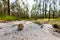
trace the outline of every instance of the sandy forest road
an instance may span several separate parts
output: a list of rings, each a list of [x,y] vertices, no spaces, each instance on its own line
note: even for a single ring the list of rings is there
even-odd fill
[[[17,21],[15,22],[4,23],[0,23],[0,27],[2,27],[2,29],[0,29],[0,40],[60,40],[60,38],[52,34],[51,30],[49,30],[53,27],[52,26],[48,24],[44,24],[44,27],[43,28],[39,28],[42,27],[38,25],[29,21],[23,22],[25,21]],[[20,23],[23,23],[24,25],[24,29],[21,31],[19,31],[17,30],[17,26],[12,27],[14,26],[11,25],[18,24]]]

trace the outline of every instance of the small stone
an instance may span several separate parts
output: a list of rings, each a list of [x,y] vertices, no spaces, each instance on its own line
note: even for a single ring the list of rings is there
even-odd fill
[[[60,33],[60,31],[57,32]]]
[[[60,33],[60,30],[56,30],[54,31]]]
[[[53,24],[53,28],[58,28],[58,25],[57,24]]]
[[[23,38],[22,40],[24,40]]]
[[[41,27],[42,29],[44,25],[41,25]]]
[[[23,24],[19,24],[18,26],[18,30],[23,30],[24,26]]]
[[[37,37],[36,33],[35,35],[34,33],[35,37]]]
[[[7,35],[7,33],[4,34]]]
[[[16,31],[15,34],[17,33]]]
[[[1,30],[3,27],[0,27]]]
[[[16,38],[14,36],[11,38]]]

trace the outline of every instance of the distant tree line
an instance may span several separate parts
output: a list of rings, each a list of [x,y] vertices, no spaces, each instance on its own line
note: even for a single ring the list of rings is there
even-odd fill
[[[35,18],[50,18],[48,19],[52,18],[56,18],[60,17],[60,10],[57,9],[58,5],[57,7],[57,1],[60,6],[60,0],[59,1],[55,0],[34,0],[35,4],[33,4],[33,6],[30,12],[29,5],[29,4],[24,2],[23,0],[15,0],[15,2],[10,3],[10,0],[0,0],[0,15],[10,15],[15,16],[19,18],[30,18],[28,17]],[[26,0],[26,1],[27,1],[28,0]]]
[[[33,6],[31,12],[32,13],[32,17],[45,18],[55,18],[60,17],[60,10],[57,9],[58,6],[57,6],[57,2],[59,2],[58,4],[60,4],[60,3],[58,0],[33,0],[36,2]],[[35,12],[36,13],[34,13],[34,12]],[[34,17],[33,15],[34,14]]]

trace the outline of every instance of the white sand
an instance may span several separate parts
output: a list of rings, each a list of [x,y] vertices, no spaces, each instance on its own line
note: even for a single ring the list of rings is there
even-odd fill
[[[48,24],[44,24],[44,27],[42,28],[40,28],[40,25],[38,25],[29,21],[23,22],[25,21],[17,21],[15,22],[4,23],[0,23],[0,27],[4,27],[1,29],[0,30],[0,40],[60,40],[60,38],[52,34],[52,31],[50,30],[52,27],[52,26]],[[20,23],[24,24],[24,29],[20,31],[17,30],[17,25],[13,27],[12,25],[17,24],[19,24]]]

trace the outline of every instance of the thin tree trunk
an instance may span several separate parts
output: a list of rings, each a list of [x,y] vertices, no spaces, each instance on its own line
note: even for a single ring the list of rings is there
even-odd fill
[[[47,6],[45,2],[45,19],[46,17],[47,9],[46,11]]]
[[[44,16],[44,0],[43,2],[43,18]]]
[[[40,1],[40,19],[41,17],[41,0]]]
[[[4,0],[4,16],[6,12],[6,0]]]
[[[8,15],[10,15],[10,0],[8,0]]]
[[[51,7],[51,3],[49,6],[49,22],[50,20],[50,15]]]
[[[55,6],[56,5],[55,0],[53,0],[53,5],[54,3],[53,8],[54,6],[53,14],[53,18],[55,18],[55,9],[56,11]]]

